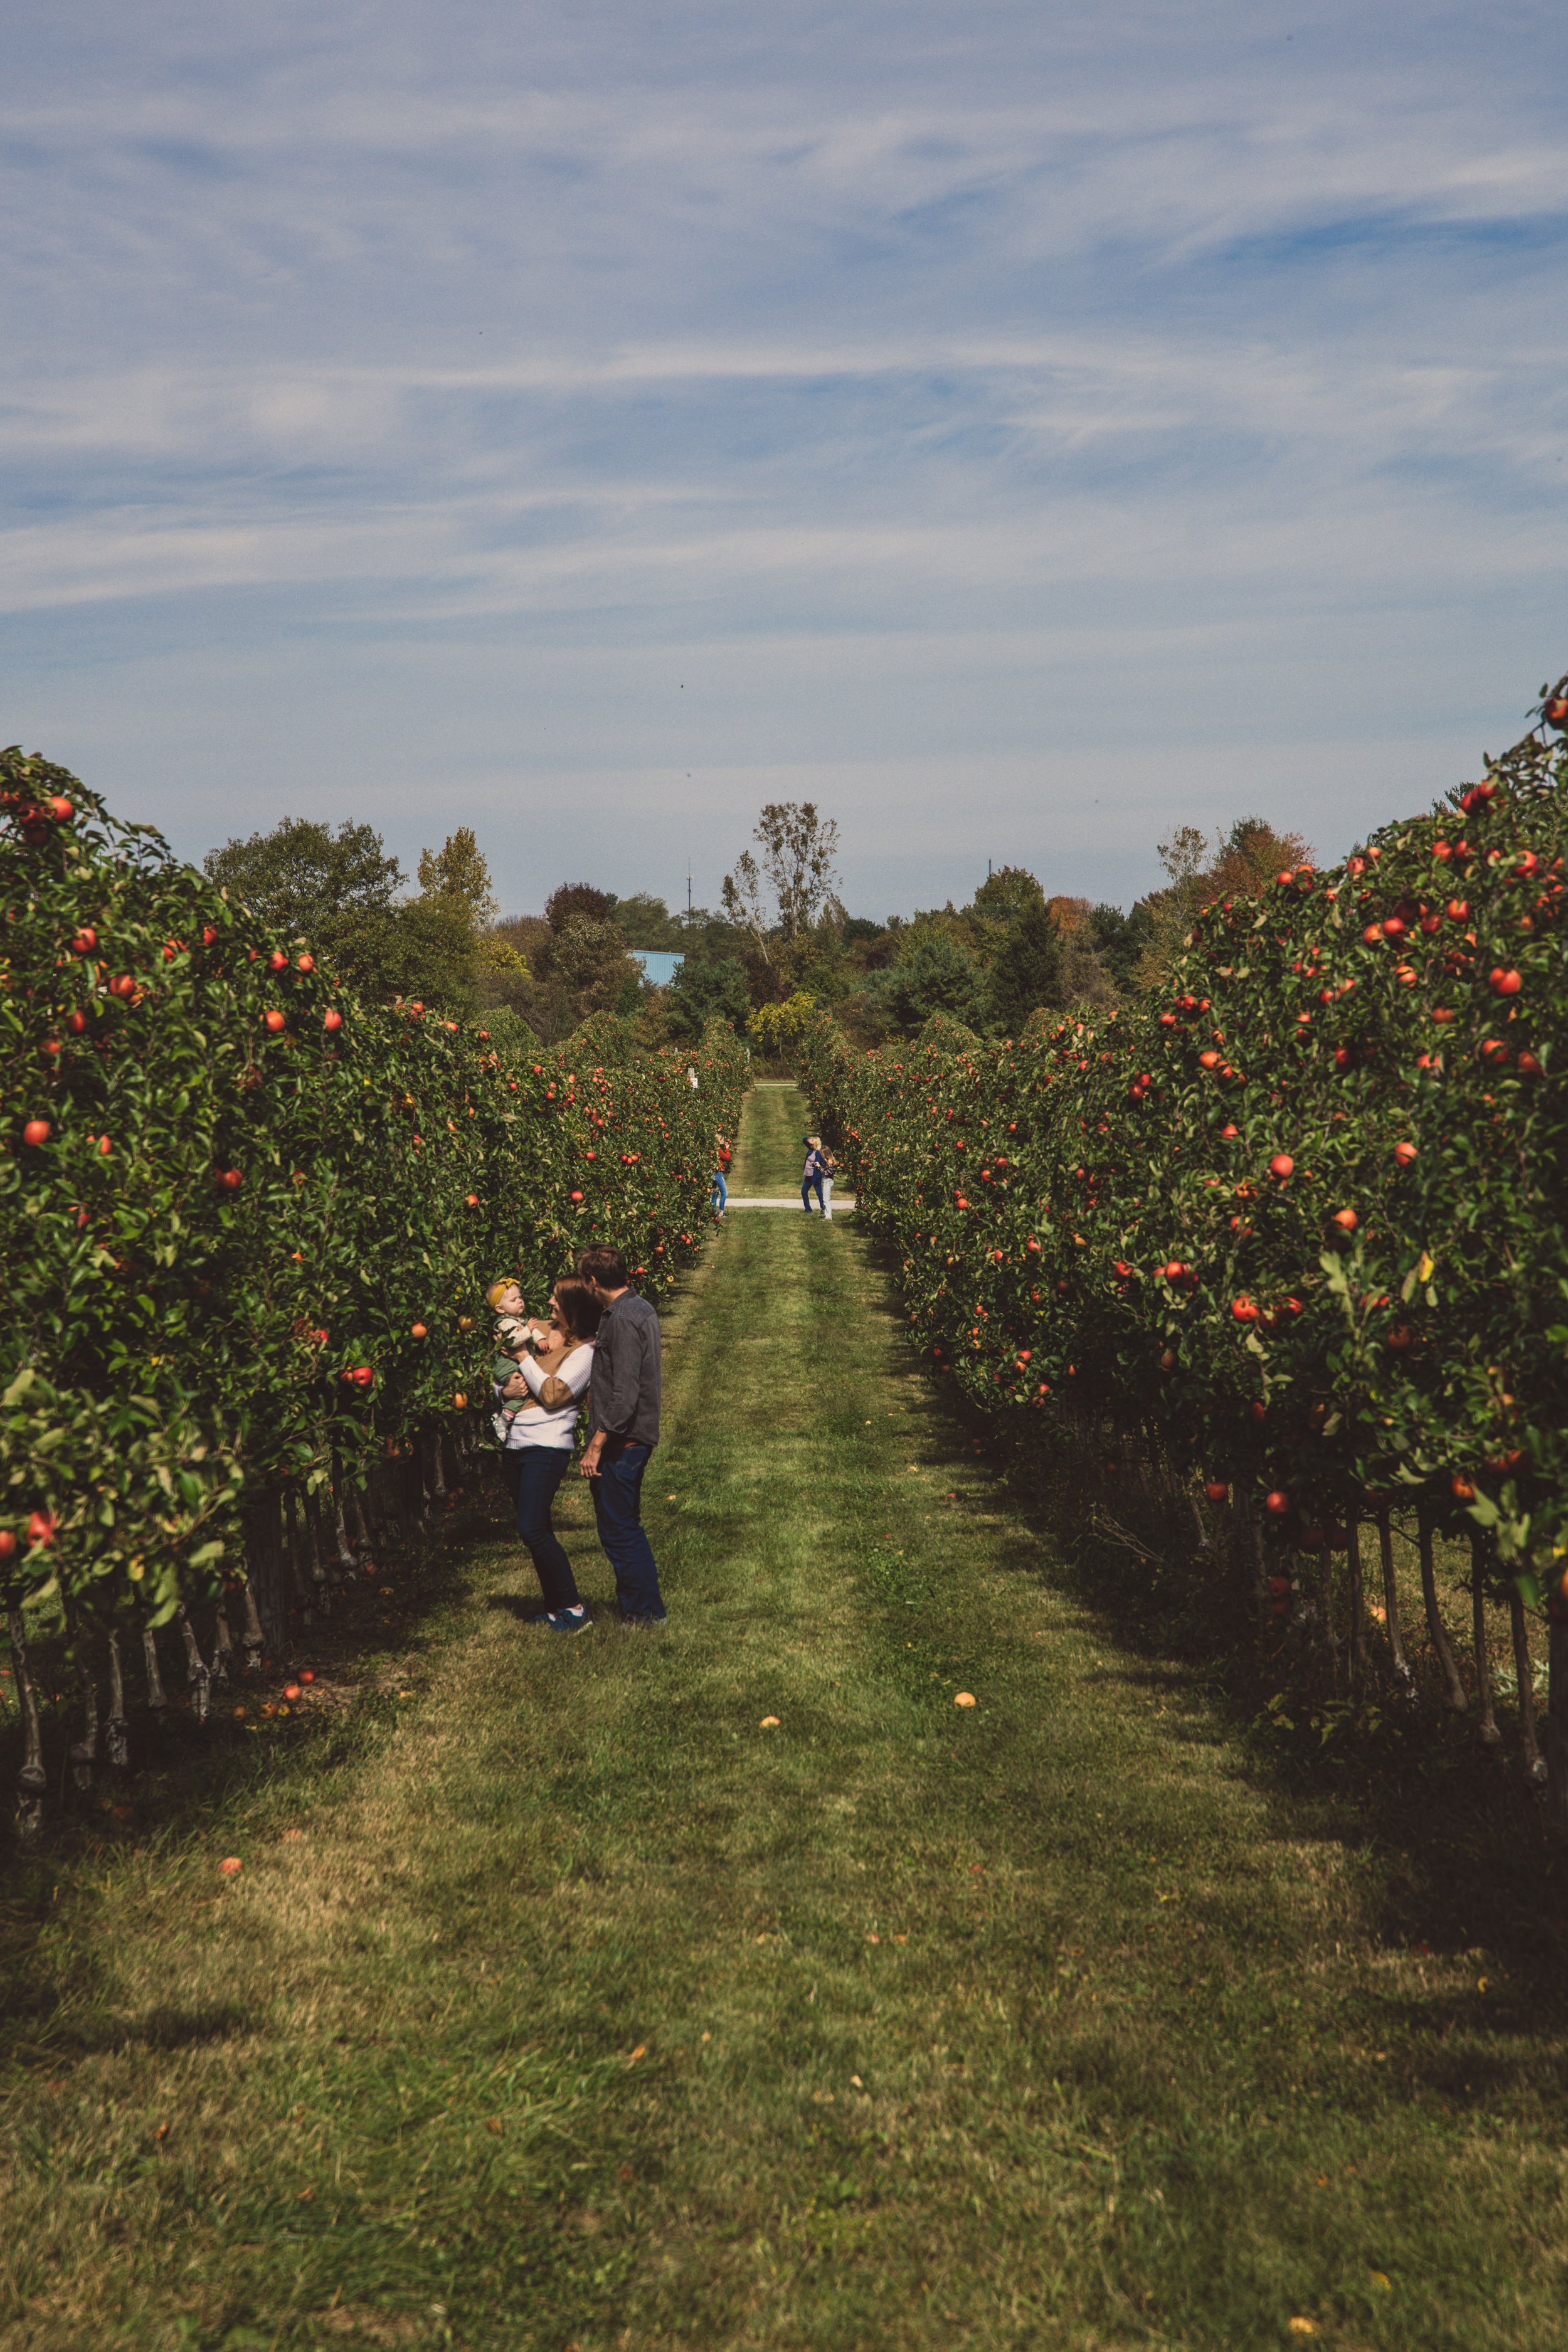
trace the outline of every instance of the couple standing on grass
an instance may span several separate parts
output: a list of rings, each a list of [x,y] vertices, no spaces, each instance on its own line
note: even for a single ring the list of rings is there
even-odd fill
[[[537,1570],[545,1608],[531,1620],[559,1633],[580,1633],[592,1623],[579,1594],[567,1555],[552,1526],[552,1507],[574,1451],[577,1419],[586,1401],[591,1430],[580,1468],[591,1485],[598,1538],[615,1571],[622,1622],[641,1629],[666,1622],[652,1548],[639,1518],[645,1470],[659,1435],[661,1351],[658,1318],[651,1304],[631,1290],[625,1259],[614,1247],[597,1244],[581,1253],[575,1276],[562,1276],[552,1290],[549,1322],[529,1321],[515,1285],[496,1285],[490,1301],[502,1316],[502,1345],[516,1355],[516,1370],[493,1382],[503,1477],[515,1507],[517,1527]]]

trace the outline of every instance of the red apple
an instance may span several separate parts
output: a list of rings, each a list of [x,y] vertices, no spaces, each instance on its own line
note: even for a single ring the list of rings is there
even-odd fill
[[[1344,1209],[1334,1213],[1332,1221],[1347,1234],[1352,1234],[1356,1229],[1359,1221],[1357,1213],[1353,1209]]]
[[[1231,1311],[1235,1319],[1243,1324],[1254,1324],[1259,1319],[1260,1310],[1255,1302],[1247,1295],[1241,1295],[1233,1299]]]
[[[289,959],[281,950],[275,950],[268,959],[268,969],[276,973],[287,970]]]
[[[411,1335],[414,1339],[421,1340],[427,1336],[427,1328],[423,1322],[415,1322],[411,1327]]]
[[[80,1035],[86,1028],[86,1016],[79,1011],[73,1010],[67,1017],[65,1025],[69,1033],[74,1035]]]
[[[1511,997],[1519,994],[1522,987],[1521,974],[1516,970],[1499,967],[1492,970],[1489,976],[1489,984],[1500,996]]]
[[[264,1018],[265,1026],[268,1032],[275,1034],[281,1032],[285,1026],[285,1014],[279,1010],[272,1009],[266,1012]]]
[[[1289,1154],[1278,1153],[1268,1162],[1270,1174],[1281,1181],[1292,1175],[1295,1162]]]
[[[54,1515],[39,1510],[34,1510],[28,1518],[27,1536],[30,1545],[45,1548],[50,1547],[55,1539],[57,1522]]]
[[[341,1013],[334,1009],[328,1009],[323,1017],[323,1027],[329,1034],[336,1034],[342,1026],[342,1017]]]
[[[1397,1164],[1402,1168],[1407,1167],[1414,1163],[1418,1155],[1417,1148],[1413,1141],[1405,1140],[1396,1143],[1394,1149],[1394,1156]]]
[[[1228,1486],[1223,1480],[1212,1479],[1205,1483],[1205,1490],[1207,1499],[1216,1505],[1224,1502],[1228,1496]]]
[[[311,973],[315,969],[315,963],[312,956],[308,953],[300,956],[297,961],[297,971],[306,974]]]
[[[43,1118],[34,1118],[26,1123],[23,1129],[23,1140],[28,1147],[37,1148],[47,1141],[51,1131],[50,1123]]]
[[[1278,1517],[1287,1516],[1291,1507],[1289,1496],[1281,1490],[1272,1490],[1265,1496],[1265,1508],[1270,1515]]]

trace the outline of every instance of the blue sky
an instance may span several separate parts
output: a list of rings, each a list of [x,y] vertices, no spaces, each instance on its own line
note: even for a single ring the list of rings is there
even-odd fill
[[[967,895],[991,859],[1027,863],[1049,887],[1127,902],[1158,877],[1153,845],[1174,826],[1261,812],[1335,856],[1373,824],[1425,804],[1518,733],[1536,686],[1568,664],[1563,556],[1568,412],[1568,23],[1561,5],[1012,5],[433,6],[60,4],[11,25],[0,79],[0,735],[58,758],[190,854],[289,813],[370,818],[402,858],[472,823],[510,909],[532,909],[564,877],[684,896],[711,903],[763,800],[814,798],[840,823],[846,899],[874,916]]]

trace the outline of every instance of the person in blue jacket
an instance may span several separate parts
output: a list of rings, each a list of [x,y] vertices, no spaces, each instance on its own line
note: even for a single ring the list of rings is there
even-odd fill
[[[818,1211],[823,1210],[822,1180],[826,1171],[822,1154],[808,1134],[802,1139],[806,1152],[801,1187],[803,1209],[807,1214],[811,1213],[811,1192],[816,1189]]]

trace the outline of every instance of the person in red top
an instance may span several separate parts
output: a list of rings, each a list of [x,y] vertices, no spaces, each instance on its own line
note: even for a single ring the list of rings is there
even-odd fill
[[[719,1220],[723,1219],[727,1203],[727,1177],[731,1157],[731,1146],[727,1138],[721,1134],[717,1137],[716,1152],[717,1162],[712,1180],[712,1205]]]

